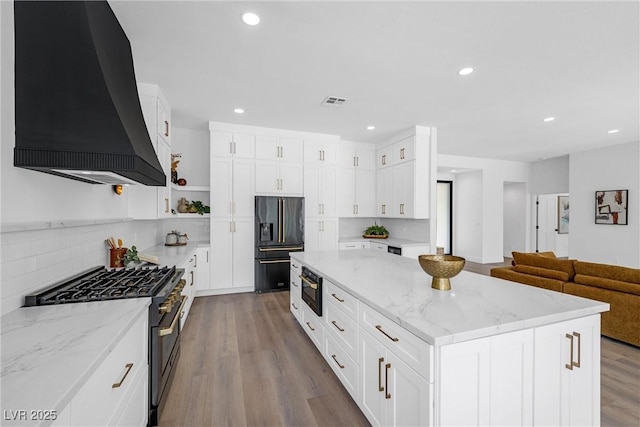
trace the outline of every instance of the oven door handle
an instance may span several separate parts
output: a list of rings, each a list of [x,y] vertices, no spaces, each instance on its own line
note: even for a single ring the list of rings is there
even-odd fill
[[[169,335],[173,333],[177,323],[180,319],[180,315],[176,314],[171,324],[168,328],[165,328],[159,329],[158,334],[160,337]],[[183,296],[182,301],[178,310],[178,312],[181,312],[183,308],[186,303],[188,298],[187,296]]]
[[[318,284],[310,281],[305,277],[303,275],[299,275],[300,280],[301,279],[311,287],[312,289],[317,290],[318,288]]]

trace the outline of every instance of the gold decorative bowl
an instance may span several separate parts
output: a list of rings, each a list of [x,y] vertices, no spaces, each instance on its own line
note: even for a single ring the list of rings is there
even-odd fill
[[[418,262],[423,270],[432,277],[432,288],[440,290],[450,290],[451,287],[449,278],[456,276],[463,268],[465,264],[465,259],[461,257],[450,255],[420,255],[418,258]]]

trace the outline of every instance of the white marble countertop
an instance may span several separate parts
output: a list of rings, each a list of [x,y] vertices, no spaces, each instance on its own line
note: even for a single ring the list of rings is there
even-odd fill
[[[291,257],[319,273],[324,277],[424,340],[435,345],[445,345],[553,323],[608,311],[609,304],[464,271],[451,280],[452,291],[439,291],[431,288],[431,277],[423,271],[416,260],[398,256],[375,250],[355,250],[349,251],[305,252],[291,253]]]
[[[198,247],[210,247],[210,241],[205,241],[189,240],[186,246],[166,246],[163,244],[159,244],[143,250],[139,250],[139,252],[149,255],[158,256],[160,266],[177,266],[183,263],[185,259],[193,253]]]
[[[403,247],[420,246],[428,246],[430,242],[425,242],[389,237],[386,239],[369,238],[365,238],[361,236],[353,236],[351,237],[340,237],[339,240],[340,243],[349,242],[359,242],[366,241],[385,244],[389,246]]]
[[[140,316],[147,316],[150,299],[146,298],[131,299],[20,308],[1,317],[2,365],[0,377],[2,385],[2,411],[35,410],[56,410],[59,415],[96,369]],[[25,426],[38,424],[35,420],[18,423]]]

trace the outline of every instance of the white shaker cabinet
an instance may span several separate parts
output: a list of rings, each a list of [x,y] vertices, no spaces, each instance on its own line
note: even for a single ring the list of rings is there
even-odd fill
[[[599,425],[600,421],[600,316],[596,315],[542,327],[535,329],[535,362],[534,369],[536,374],[534,382],[534,425],[574,426]]]
[[[307,164],[304,165],[304,185],[305,207],[305,216],[312,217],[337,217],[336,200],[337,176],[337,170],[335,166],[319,166],[315,164]]]
[[[125,194],[129,194],[129,215],[135,219],[157,219],[171,216],[171,189],[170,185],[171,167],[170,123],[171,111],[159,87],[151,84],[138,83],[138,89],[141,108],[150,138],[166,179],[165,186],[160,187],[139,185],[128,186]]]
[[[338,155],[337,150],[337,140],[314,140],[304,139],[304,163],[308,164],[331,165],[337,165],[337,159]]]
[[[377,191],[376,215],[381,218],[388,217],[393,217],[394,195],[393,170],[390,168],[385,168],[377,170],[376,192]]]
[[[278,195],[299,196],[303,196],[303,167],[302,163],[293,163],[268,160],[255,160],[255,192],[259,195]]]
[[[254,170],[254,161],[250,159],[236,159],[215,157],[211,159],[211,181],[210,185],[211,189],[211,216],[220,218],[234,216],[249,217],[254,215],[254,198],[253,194]]]
[[[340,168],[338,172],[338,215],[341,217],[372,217],[376,216],[375,209],[375,170],[363,170]]]
[[[255,136],[246,134],[214,131],[211,131],[210,135],[211,145],[211,155],[215,157],[249,158],[251,159],[255,158]]]
[[[255,158],[259,160],[269,160],[289,162],[301,162],[303,159],[303,143],[301,139],[291,138],[281,138],[273,136],[268,136],[258,135],[256,138],[256,149]]]
[[[210,247],[198,247],[196,251],[196,292],[210,289],[211,285],[210,284]]]
[[[361,356],[360,364],[362,372],[361,381],[361,408],[373,426],[425,426],[432,425],[432,412],[429,402],[431,402],[432,386],[427,380],[416,372],[366,331],[361,330],[360,334]]]
[[[182,329],[186,323],[196,291],[197,260],[197,255],[194,249],[187,258],[179,267],[185,270],[184,274],[182,278],[186,281],[186,284],[182,290],[182,296],[187,298],[180,315],[180,328]]]
[[[297,261],[291,259],[290,266],[290,310],[294,315],[299,323],[301,320],[301,304],[305,303],[301,299],[302,294],[301,281],[300,276],[302,273],[302,268],[301,264]]]
[[[254,218],[230,218],[226,219],[212,218],[211,227],[212,244],[211,249],[211,274],[210,281],[212,290],[224,289],[240,291],[249,291],[254,289]]]
[[[313,251],[338,250],[338,218],[319,218],[309,217],[305,219],[305,251]]]

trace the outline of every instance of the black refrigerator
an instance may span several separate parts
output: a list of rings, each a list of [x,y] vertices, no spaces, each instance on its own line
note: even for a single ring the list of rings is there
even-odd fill
[[[304,251],[304,197],[289,197],[255,196],[255,292],[267,292],[289,289],[290,275],[289,252]]]

